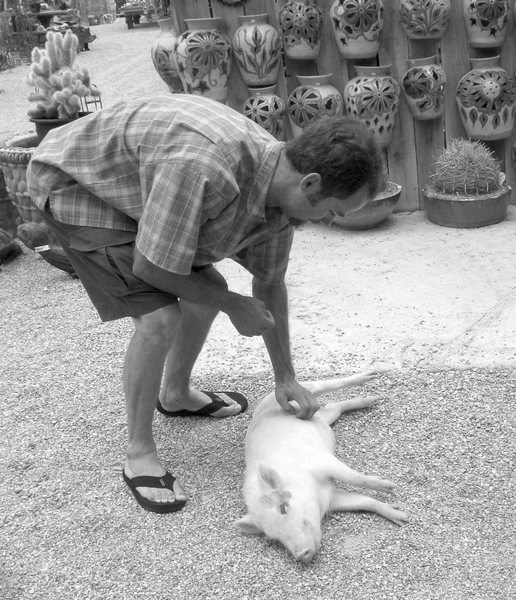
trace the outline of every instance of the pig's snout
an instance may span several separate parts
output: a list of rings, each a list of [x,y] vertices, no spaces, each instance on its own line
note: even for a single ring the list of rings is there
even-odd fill
[[[305,564],[308,564],[312,560],[314,556],[316,551],[315,548],[306,548],[300,552],[295,556],[296,560]]]

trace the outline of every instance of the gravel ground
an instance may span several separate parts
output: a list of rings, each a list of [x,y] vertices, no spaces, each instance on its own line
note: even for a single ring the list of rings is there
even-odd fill
[[[3,338],[0,366],[1,429],[0,434],[0,520],[2,527],[0,590],[1,600],[144,599],[302,600],[306,598],[359,600],[512,600],[516,595],[515,485],[516,387],[513,370],[499,366],[436,370],[408,361],[365,388],[383,398],[379,407],[345,416],[335,427],[339,456],[356,469],[397,481],[399,505],[409,514],[410,524],[400,528],[374,515],[359,513],[333,515],[324,522],[322,549],[310,566],[296,565],[284,549],[261,538],[247,538],[234,529],[231,523],[245,512],[241,492],[244,435],[251,414],[221,421],[169,420],[156,415],[155,434],[166,466],[182,480],[191,498],[184,511],[175,515],[157,516],[141,510],[120,478],[126,432],[121,377],[124,350],[132,332],[129,320],[101,325],[79,282],[48,265],[29,250],[0,271],[0,324]],[[118,95],[163,92],[163,85],[149,66],[148,49],[158,30],[150,28],[127,30],[121,21],[98,28],[91,52],[80,55],[111,102]],[[273,386],[260,341],[240,338],[220,319],[214,328],[224,333],[225,346],[210,338],[193,380],[204,388],[234,387],[248,395],[251,409]],[[302,354],[300,368],[303,378],[333,376],[366,367],[358,353],[344,356],[339,372],[323,358],[322,347],[314,360]],[[0,76],[0,111],[18,97],[10,83],[20,78],[22,66]],[[0,138],[24,130],[23,117],[14,117],[0,132]],[[240,292],[248,283],[230,266],[226,267]],[[294,287],[308,286],[299,269],[292,274]]]

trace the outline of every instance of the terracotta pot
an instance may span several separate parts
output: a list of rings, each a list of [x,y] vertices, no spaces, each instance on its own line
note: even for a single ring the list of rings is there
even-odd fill
[[[348,113],[355,116],[365,123],[373,133],[379,145],[384,148],[390,144],[393,128],[398,112],[400,100],[400,87],[394,78],[390,76],[390,65],[378,66],[367,66],[355,65],[357,76],[348,81],[344,88],[344,100]]]
[[[508,0],[463,0],[463,13],[465,25],[471,46],[475,48],[486,48],[499,47],[502,45],[505,38],[507,28],[509,11],[509,4]]]
[[[298,136],[305,127],[324,115],[330,116],[342,114],[343,110],[343,99],[338,89],[330,83],[331,74],[327,74],[314,76],[297,76],[300,86],[296,87],[287,98],[287,109],[290,119],[294,136]]]
[[[158,20],[158,24],[161,30],[159,35],[154,41],[151,47],[151,58],[154,66],[159,75],[168,87],[171,93],[181,93],[184,91],[175,60],[174,54],[174,50],[178,37],[178,30],[173,17]]]
[[[446,77],[444,71],[440,65],[436,64],[436,56],[433,56],[424,58],[408,60],[408,69],[402,77],[402,88],[405,98],[413,116],[419,120],[429,120],[437,118],[444,114],[444,98],[446,87]]]
[[[323,29],[323,13],[313,0],[289,0],[281,8],[279,14],[279,21],[282,37],[284,50],[287,58],[302,60],[313,60],[317,58],[320,52]]]
[[[241,74],[244,83],[249,86],[269,86],[276,83],[281,62],[281,43],[280,36],[276,29],[268,23],[268,14],[259,14],[257,15],[243,15],[239,16],[240,27],[235,31],[233,38],[233,49],[235,62]]]
[[[450,0],[399,0],[399,7],[400,21],[409,39],[440,39],[446,30],[449,24],[451,7]]]
[[[220,18],[203,18],[199,19],[185,19],[189,29],[179,36],[174,53],[179,75],[186,93],[206,96],[222,103],[226,103],[232,62],[232,48],[230,40],[221,30],[224,21]]]
[[[423,189],[427,217],[432,222],[440,226],[462,228],[477,228],[495,224],[504,220],[507,212],[507,207],[511,194],[511,186],[505,186],[495,192],[474,196],[462,196],[438,193],[428,186]]]
[[[369,58],[375,57],[378,53],[384,22],[384,5],[383,0],[334,0],[330,6],[329,12],[336,44],[341,55],[346,59]]]
[[[462,123],[469,137],[479,140],[491,140],[504,139],[510,136],[513,131],[516,90],[514,81],[499,64],[500,56],[486,58],[470,59],[472,69],[459,80],[456,90],[456,100]]]
[[[402,189],[401,185],[389,181],[385,191],[377,195],[374,199],[370,201],[361,209],[348,214],[344,217],[335,216],[330,223],[338,225],[346,229],[362,230],[376,227],[388,219],[395,209],[399,201]]]
[[[285,117],[285,103],[281,97],[275,93],[275,86],[258,88],[248,88],[249,97],[245,102],[243,106],[243,114],[250,119],[261,126],[278,140],[283,141],[286,139]]]

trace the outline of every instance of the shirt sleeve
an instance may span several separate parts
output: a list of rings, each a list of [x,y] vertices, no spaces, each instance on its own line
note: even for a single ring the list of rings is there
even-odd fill
[[[293,240],[294,231],[294,227],[287,225],[276,233],[271,237],[258,244],[244,248],[231,258],[242,266],[263,283],[272,284],[278,284],[284,281],[289,262],[289,258]]]
[[[137,248],[150,262],[163,269],[181,275],[190,274],[197,248],[207,184],[206,177],[190,163],[181,161],[175,163],[164,161],[153,167],[153,173],[146,178],[152,182],[148,195],[143,201],[143,212],[139,222],[136,243]]]

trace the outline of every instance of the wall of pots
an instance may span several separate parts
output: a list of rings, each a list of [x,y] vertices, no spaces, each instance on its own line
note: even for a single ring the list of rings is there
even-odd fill
[[[373,131],[384,151],[390,179],[404,187],[397,210],[416,210],[424,207],[421,190],[426,183],[434,152],[455,136],[483,140],[501,160],[509,183],[516,189],[511,151],[514,141],[516,46],[515,1],[506,0],[171,0],[171,17],[160,21],[161,32],[150,49],[154,65],[171,92],[183,91],[206,95],[228,104],[262,125],[280,140],[297,135],[306,125],[324,114],[350,113],[358,117]]]

